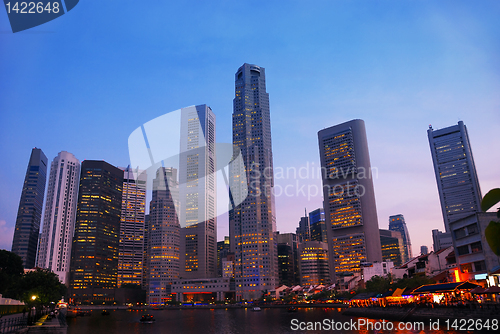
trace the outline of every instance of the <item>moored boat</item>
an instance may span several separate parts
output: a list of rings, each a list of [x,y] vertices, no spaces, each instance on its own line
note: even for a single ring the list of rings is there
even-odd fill
[[[140,320],[141,322],[146,323],[153,323],[155,320],[153,315],[149,314],[143,314]]]

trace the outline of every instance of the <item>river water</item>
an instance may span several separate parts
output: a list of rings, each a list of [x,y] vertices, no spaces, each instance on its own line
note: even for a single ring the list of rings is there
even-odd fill
[[[458,333],[454,331],[446,331],[442,322],[439,330],[429,330],[429,324],[425,323],[425,329],[397,330],[400,323],[396,322],[385,321],[385,326],[382,320],[373,320],[353,318],[340,314],[338,309],[307,308],[291,314],[284,308],[270,308],[259,311],[253,311],[249,309],[236,309],[156,310],[148,311],[155,317],[156,321],[150,324],[141,323],[139,320],[144,312],[133,310],[122,310],[110,311],[110,315],[104,317],[99,310],[94,310],[91,316],[80,317],[68,319],[68,334],[147,334],[177,333],[184,334],[197,333],[254,334],[309,333],[432,333],[436,334],[445,333]],[[352,324],[358,324],[360,320],[362,326],[353,329]],[[419,325],[412,323],[404,323],[406,327]],[[316,326],[316,330],[307,330],[309,326]],[[334,326],[344,326],[337,331]],[[392,326],[393,330],[386,330]]]

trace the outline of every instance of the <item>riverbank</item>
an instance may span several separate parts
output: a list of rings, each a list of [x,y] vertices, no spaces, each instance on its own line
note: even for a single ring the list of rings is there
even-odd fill
[[[482,307],[419,307],[359,307],[349,308],[343,311],[342,314],[348,316],[361,317],[373,319],[382,319],[398,321],[424,321],[442,319],[500,319],[500,305],[482,305]]]

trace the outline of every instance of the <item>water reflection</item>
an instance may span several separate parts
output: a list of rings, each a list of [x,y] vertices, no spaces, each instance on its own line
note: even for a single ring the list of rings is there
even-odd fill
[[[121,310],[111,311],[109,316],[102,316],[100,311],[94,310],[90,316],[68,319],[68,334],[107,334],[118,333],[122,334],[171,333],[209,333],[244,334],[249,333],[258,334],[270,333],[274,334],[289,333],[323,333],[327,332],[344,333],[357,333],[361,334],[370,333],[431,333],[435,334],[448,333],[457,333],[453,331],[445,331],[443,327],[439,330],[430,331],[427,322],[424,330],[398,330],[398,322],[391,322],[394,330],[369,330],[363,329],[354,330],[346,329],[336,330],[334,326],[338,326],[338,323],[357,323],[358,319],[341,315],[338,309],[328,308],[309,308],[299,309],[298,312],[290,313],[286,309],[270,308],[255,313],[250,309],[163,310],[153,310],[147,311],[154,316],[156,321],[150,324],[140,323],[140,319],[144,311]],[[362,319],[374,329],[381,324],[382,320]],[[325,327],[326,322],[330,324],[330,329]]]

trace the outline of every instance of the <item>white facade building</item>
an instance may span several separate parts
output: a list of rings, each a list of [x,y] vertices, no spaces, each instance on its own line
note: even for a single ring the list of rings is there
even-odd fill
[[[51,164],[43,224],[38,253],[37,267],[49,269],[58,275],[60,280],[64,284],[69,284],[69,277],[72,242],[76,217],[76,213],[78,198],[78,192],[80,176],[80,162],[70,152],[61,151]]]

